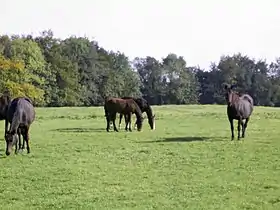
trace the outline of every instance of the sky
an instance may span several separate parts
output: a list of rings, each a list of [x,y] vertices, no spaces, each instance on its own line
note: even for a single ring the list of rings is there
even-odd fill
[[[77,1],[65,0],[0,0],[0,34],[29,34],[38,35],[42,30],[52,29],[55,37],[64,38],[74,35],[79,36],[86,36],[97,41],[99,45],[108,50],[124,52],[129,58],[151,56],[160,59],[166,56],[171,52],[184,57],[188,66],[199,66],[207,71],[211,62],[218,62],[221,55],[231,55],[238,52],[256,59],[265,59],[269,62],[274,61],[276,57],[280,57],[280,0],[175,0],[171,1],[155,0],[81,0]]]

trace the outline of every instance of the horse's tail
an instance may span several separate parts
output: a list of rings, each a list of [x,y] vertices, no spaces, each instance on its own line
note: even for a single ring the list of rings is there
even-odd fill
[[[20,119],[22,114],[22,110],[17,107],[13,115],[12,121],[11,123],[9,132],[13,135],[16,133],[18,128],[20,124]]]
[[[109,115],[108,109],[107,106],[108,101],[105,101],[104,107],[105,117],[108,117]]]
[[[254,103],[252,97],[247,94],[243,94],[245,95],[242,95],[242,99],[247,100],[253,107]]]

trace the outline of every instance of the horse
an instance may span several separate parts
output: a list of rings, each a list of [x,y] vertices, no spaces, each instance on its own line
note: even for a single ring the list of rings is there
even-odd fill
[[[254,104],[253,100],[251,96],[247,94],[243,94],[239,95],[233,91],[233,88],[237,86],[235,85],[231,85],[225,84],[225,91],[226,89],[225,97],[227,104],[227,113],[228,119],[230,123],[232,137],[231,138],[232,141],[234,138],[234,131],[233,120],[238,120],[238,140],[240,140],[240,128],[242,125],[242,138],[245,138],[245,132],[252,113],[254,108]],[[243,120],[245,120],[245,124],[244,122]]]
[[[17,155],[18,151],[18,147],[17,143],[19,139],[19,149],[24,149],[24,142],[26,142],[27,148],[27,153],[30,153],[29,138],[29,130],[32,123],[34,122],[35,118],[35,112],[34,107],[30,99],[29,99],[25,97],[17,97],[10,102],[7,113],[7,120],[8,120],[10,124],[10,128],[5,137],[6,143],[6,155],[9,156],[11,152],[12,147],[15,145],[15,152]],[[23,145],[21,145],[20,135],[24,136],[23,137]]]
[[[0,120],[5,120],[5,130],[4,139],[7,134],[8,126],[9,124],[7,118],[7,113],[9,104],[11,101],[11,97],[9,91],[5,91],[0,97]]]
[[[143,98],[126,97],[122,97],[122,99],[133,99],[137,104],[138,105],[142,112],[146,112],[148,118],[148,122],[152,130],[155,130],[155,115],[153,115],[152,109],[148,102]],[[121,119],[122,121],[123,114],[120,114],[119,123],[119,129],[121,125]],[[135,122],[134,127],[135,129],[136,124]]]
[[[126,129],[125,127],[126,131],[129,123],[129,131],[133,131],[131,129],[131,116],[134,112],[135,113],[137,120],[136,122],[138,131],[141,131],[143,119],[141,110],[137,104],[133,99],[110,98],[105,99],[104,109],[107,122],[107,129],[106,127],[107,132],[109,132],[110,126],[110,121],[114,121],[113,122],[114,131],[118,132],[118,128],[117,130],[115,123],[116,115],[118,113],[122,114],[126,116]]]

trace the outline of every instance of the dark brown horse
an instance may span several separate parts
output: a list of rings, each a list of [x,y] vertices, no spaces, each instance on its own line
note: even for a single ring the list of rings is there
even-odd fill
[[[137,104],[141,110],[142,112],[146,112],[148,118],[148,122],[150,126],[151,129],[154,130],[155,130],[155,115],[153,115],[153,112],[151,107],[147,101],[143,98],[126,97],[122,97],[122,99],[133,99]],[[119,123],[119,129],[121,125],[121,121],[123,116],[124,115],[120,114]],[[136,122],[134,126],[135,128],[136,124]]]
[[[110,98],[109,98],[105,99],[104,109],[107,122],[107,129],[106,127],[107,132],[109,132],[110,126],[110,121],[113,121],[114,131],[118,132],[118,130],[115,125],[116,115],[118,113],[122,114],[126,116],[126,131],[129,124],[129,131],[133,131],[131,129],[131,117],[133,113],[135,113],[137,120],[136,122],[138,131],[141,131],[143,119],[141,110],[137,104],[133,99]]]
[[[16,149],[15,150],[16,154],[18,151],[18,146],[17,144],[19,140],[19,149],[23,149],[24,147],[24,142],[26,142],[27,146],[27,153],[30,153],[29,138],[29,129],[35,118],[35,112],[32,102],[31,104],[31,100],[25,97],[19,97],[12,100],[9,105],[7,113],[7,120],[8,120],[10,124],[10,128],[5,137],[6,143],[6,155],[10,155],[12,147],[15,145]],[[20,135],[24,136],[23,137],[23,147],[21,144]]]
[[[4,137],[6,136],[8,128],[9,123],[7,119],[7,115],[8,107],[11,101],[11,97],[9,91],[5,91],[0,97],[0,120],[5,120],[5,132]]]
[[[225,87],[226,92],[225,96],[227,103],[227,113],[228,119],[230,123],[232,137],[231,140],[235,139],[234,138],[234,131],[233,120],[238,120],[238,141],[240,138],[240,128],[242,125],[242,138],[246,137],[245,136],[245,133],[250,117],[253,111],[254,102],[251,96],[247,94],[243,94],[240,96],[232,90],[237,85],[231,85],[226,84]],[[245,124],[244,122],[243,120],[245,120]]]

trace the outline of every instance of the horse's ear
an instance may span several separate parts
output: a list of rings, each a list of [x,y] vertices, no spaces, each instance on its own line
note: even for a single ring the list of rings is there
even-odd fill
[[[230,86],[230,89],[236,88],[237,86],[238,85],[234,84]]]

